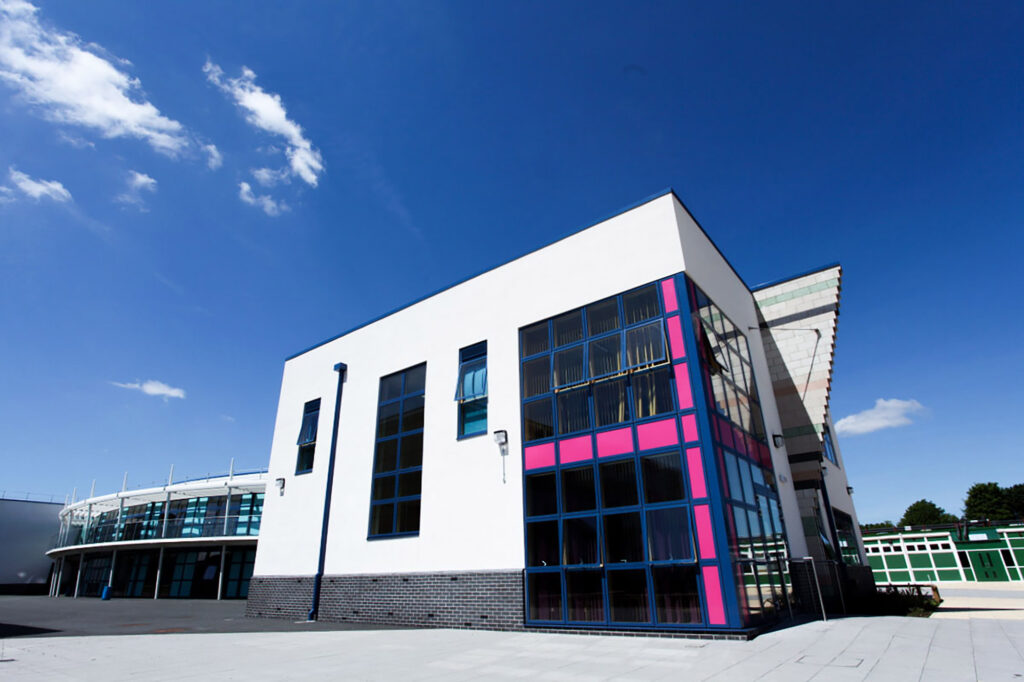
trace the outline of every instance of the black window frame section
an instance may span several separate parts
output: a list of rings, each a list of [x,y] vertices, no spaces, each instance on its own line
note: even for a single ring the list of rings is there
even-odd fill
[[[295,475],[300,475],[312,472],[315,460],[315,448],[317,439],[319,415],[321,403],[321,399],[317,398],[304,404],[303,416],[297,441],[298,451],[297,453]]]
[[[470,346],[460,349],[460,362],[455,399],[458,404],[457,440],[461,440],[487,434],[487,424],[488,387],[487,364],[487,341],[485,340]],[[483,372],[482,391],[476,387],[467,396],[465,382],[466,374],[471,371],[478,371],[481,364]],[[482,428],[470,432],[466,431],[466,417],[471,411],[482,409],[483,419]]]
[[[422,449],[423,445],[426,362],[380,378],[375,446],[371,483],[367,540],[418,536],[420,528],[420,513],[422,493]],[[388,418],[397,406],[398,421],[393,431],[389,421],[386,432],[382,433],[383,420]],[[409,514],[410,526],[399,531],[399,523],[403,512]],[[417,492],[411,493],[409,488],[414,482]],[[391,488],[390,495],[386,494],[389,484]]]

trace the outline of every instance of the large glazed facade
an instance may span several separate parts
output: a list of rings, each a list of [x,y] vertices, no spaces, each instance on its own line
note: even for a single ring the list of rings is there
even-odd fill
[[[84,499],[65,506],[59,513],[60,527],[55,546],[47,554],[56,562],[50,588],[51,596],[101,596],[106,587],[112,597],[246,599],[261,525],[266,473],[254,472],[178,482],[154,488],[131,490]]]
[[[768,325],[754,295],[671,191],[618,215],[294,356],[285,365],[269,473],[278,490],[269,495],[248,605],[250,615],[487,628],[531,627],[737,631],[758,625],[775,614],[786,586],[784,558],[810,552],[774,390],[786,368],[770,368],[763,340]],[[856,517],[845,488],[831,501]],[[848,559],[863,557],[855,535]],[[831,350],[821,357],[831,372]]]

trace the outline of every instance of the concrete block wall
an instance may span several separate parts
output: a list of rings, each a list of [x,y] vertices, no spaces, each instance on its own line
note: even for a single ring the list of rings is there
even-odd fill
[[[305,620],[311,607],[314,576],[253,576],[250,581],[246,612],[246,617],[286,618],[294,620]]]

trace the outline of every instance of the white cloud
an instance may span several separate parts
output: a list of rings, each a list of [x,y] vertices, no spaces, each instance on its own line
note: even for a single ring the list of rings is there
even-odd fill
[[[58,139],[67,144],[78,149],[82,149],[89,148],[94,149],[96,144],[79,136],[71,134],[61,129],[58,133]]]
[[[239,182],[239,197],[244,203],[259,207],[269,216],[277,216],[281,213],[290,209],[284,202],[275,201],[272,197],[266,195],[255,195],[252,190],[251,186],[246,182]]]
[[[173,156],[190,145],[189,136],[182,124],[163,115],[142,93],[140,81],[122,70],[128,63],[105,54],[99,46],[83,43],[77,35],[42,25],[36,16],[38,8],[22,0],[0,0],[0,79],[16,90],[46,118],[55,122],[89,128],[107,138],[126,137],[144,140],[159,152]]]
[[[216,146],[212,144],[207,144],[202,147],[203,151],[207,153],[207,165],[211,170],[215,170],[221,167],[223,163],[223,156]]]
[[[165,401],[169,398],[176,398],[183,399],[187,396],[184,389],[172,387],[162,382],[154,380],[148,380],[144,382],[138,381],[131,383],[110,382],[112,385],[126,389],[137,390],[147,395],[163,397]]]
[[[916,400],[888,399],[878,398],[875,403],[874,407],[842,418],[835,425],[836,432],[841,435],[861,435],[884,429],[908,425],[912,423],[911,415],[919,414],[925,411],[924,406]]]
[[[12,189],[8,187],[0,185],[0,205],[11,203],[15,200],[14,193]]]
[[[286,168],[275,170],[268,168],[258,168],[251,171],[252,175],[262,186],[271,187],[279,183],[286,182],[290,182],[290,171]]]
[[[69,191],[58,181],[35,180],[26,174],[16,170],[14,167],[9,167],[9,178],[20,191],[31,198],[38,200],[45,197],[61,203],[71,201],[72,197]]]
[[[244,111],[247,122],[259,129],[284,138],[287,144],[285,153],[288,158],[290,171],[311,186],[316,187],[324,166],[321,154],[305,136],[301,126],[289,118],[280,96],[274,93],[268,93],[255,83],[256,75],[250,68],[243,67],[239,78],[225,78],[223,70],[208,60],[202,69],[208,80],[235,100],[236,105]]]
[[[129,205],[133,205],[143,211],[147,211],[142,195],[143,192],[155,192],[157,187],[157,181],[146,174],[132,170],[128,173],[126,190],[114,198],[117,202]]]

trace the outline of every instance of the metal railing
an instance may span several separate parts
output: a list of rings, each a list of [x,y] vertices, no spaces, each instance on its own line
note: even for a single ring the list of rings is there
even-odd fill
[[[182,517],[166,519],[159,517],[141,520],[123,519],[119,521],[104,521],[81,525],[75,524],[69,527],[58,540],[56,548],[89,544],[167,539],[239,537],[258,536],[262,514],[241,514],[224,516],[207,516],[203,518]]]

